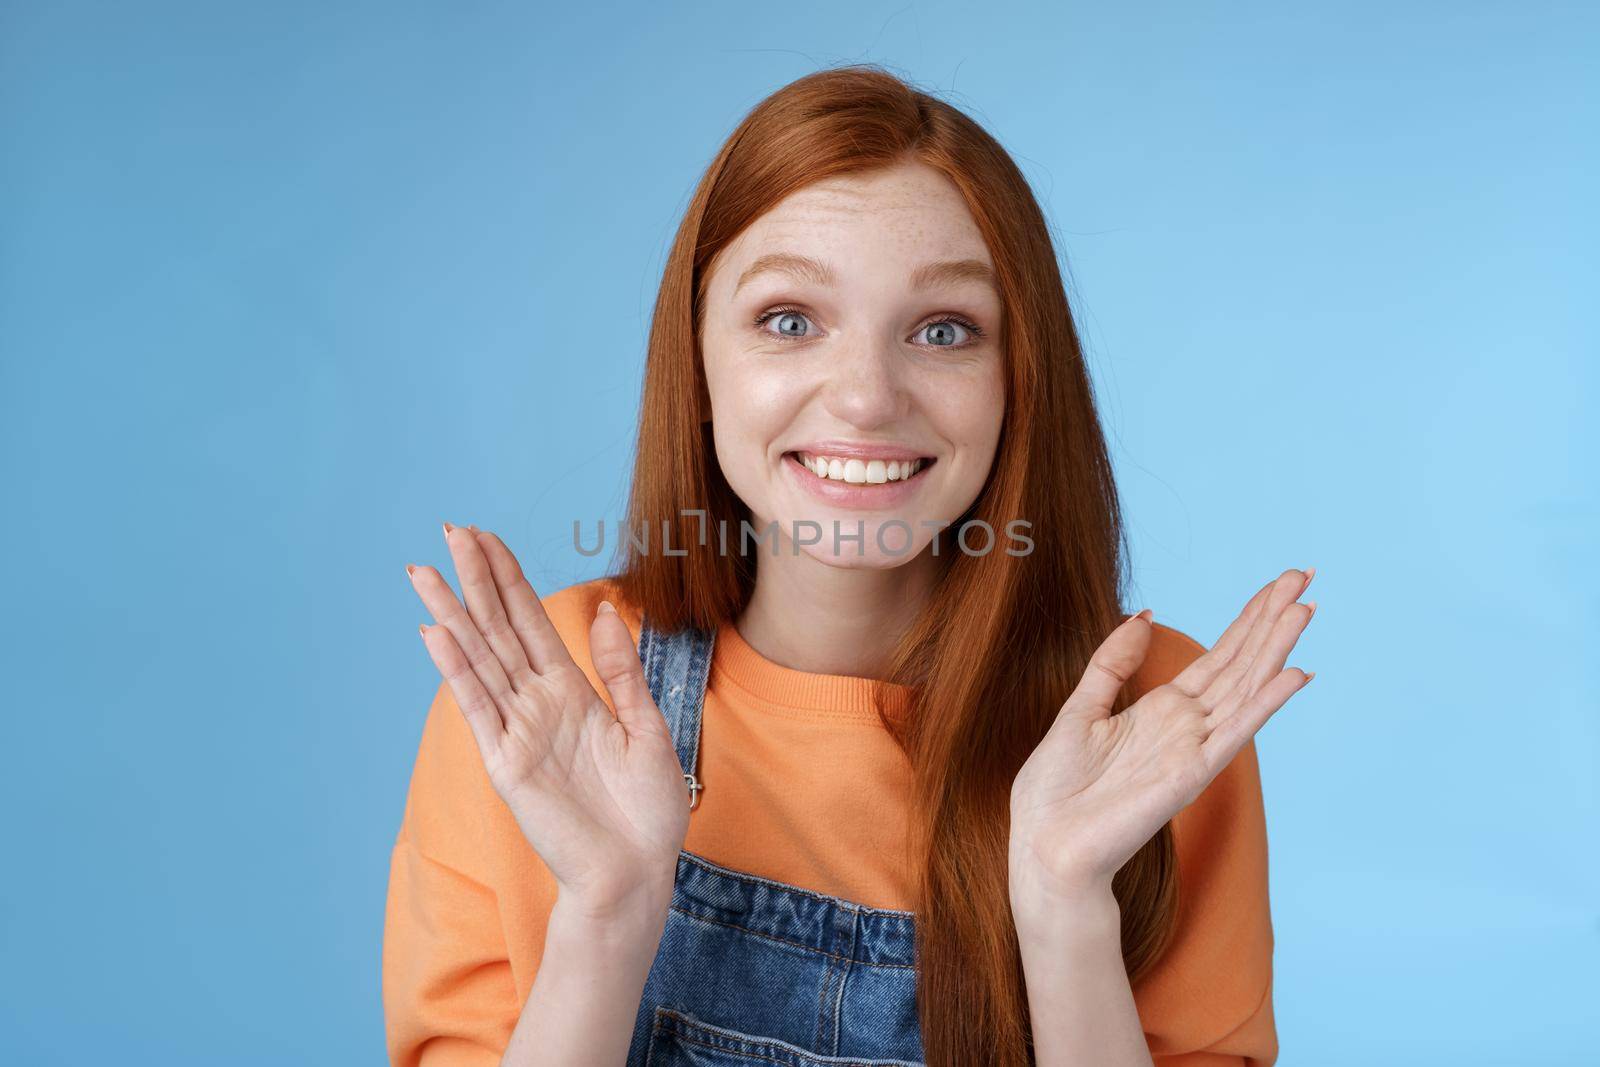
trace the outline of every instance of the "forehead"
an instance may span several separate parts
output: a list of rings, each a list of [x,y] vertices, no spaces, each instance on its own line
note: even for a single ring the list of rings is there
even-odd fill
[[[752,260],[777,248],[825,259],[841,257],[904,260],[910,268],[928,259],[974,259],[993,265],[986,244],[959,190],[943,175],[924,164],[917,163],[825,179],[798,190],[756,219],[719,257],[720,282],[729,285]]]

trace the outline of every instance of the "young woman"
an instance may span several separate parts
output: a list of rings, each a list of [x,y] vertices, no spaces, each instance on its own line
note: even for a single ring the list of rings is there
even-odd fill
[[[874,67],[847,67],[804,77],[749,113],[708,168],[677,234],[653,318],[624,554],[614,575],[539,598],[502,541],[488,531],[444,525],[462,601],[434,567],[406,567],[434,622],[421,635],[444,679],[429,713],[393,858],[382,973],[394,1064],[709,1064],[1271,1064],[1275,1058],[1264,818],[1252,736],[1311,676],[1285,663],[1315,607],[1300,601],[1312,572],[1288,569],[1255,594],[1210,650],[1118,602],[1125,554],[1111,466],[1046,224],[1023,177],[999,145],[963,113]]]

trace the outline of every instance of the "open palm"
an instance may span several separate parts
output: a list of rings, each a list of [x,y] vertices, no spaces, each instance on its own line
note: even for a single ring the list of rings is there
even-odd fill
[[[665,720],[650,695],[631,634],[619,616],[604,604],[590,626],[591,659],[616,709],[614,715],[571,656],[511,552],[493,533],[446,524],[446,539],[463,589],[465,607],[433,566],[407,567],[416,591],[437,623],[421,627],[424,641],[468,723],[492,784],[563,891],[574,893],[596,912],[624,907],[636,891],[671,882],[689,819],[690,796]]]
[[[1014,878],[1028,880],[1030,889],[1067,895],[1109,884],[1111,877],[1160,827],[1196,798],[1278,708],[1310,680],[1309,674],[1283,665],[1316,608],[1298,601],[1314,573],[1290,569],[1257,592],[1214,645],[1169,683],[1154,688],[1116,716],[1110,713],[1119,692],[1144,660],[1153,633],[1146,611],[1131,617],[1115,629],[1095,653],[1084,676],[1012,784],[1011,864]]]

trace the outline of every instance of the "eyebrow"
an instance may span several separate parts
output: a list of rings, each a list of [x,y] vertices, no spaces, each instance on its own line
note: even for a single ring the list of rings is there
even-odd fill
[[[824,286],[835,286],[835,275],[827,265],[813,258],[793,253],[779,252],[764,255],[756,259],[740,276],[735,286],[735,294],[747,282],[759,274],[769,272],[787,273],[798,280]],[[954,284],[966,281],[976,281],[987,285],[998,294],[999,288],[993,271],[984,261],[969,259],[939,261],[923,265],[913,272],[910,281],[912,289],[926,289],[942,284]]]

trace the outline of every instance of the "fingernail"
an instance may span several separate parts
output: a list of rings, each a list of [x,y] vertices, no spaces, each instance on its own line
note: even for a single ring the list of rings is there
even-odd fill
[[[1306,586],[1308,586],[1316,573],[1316,569],[1313,565],[1313,567],[1306,568],[1305,572],[1306,574]]]
[[[426,624],[419,624],[418,630],[421,635],[425,637],[426,631]]]
[[[1311,680],[1315,677],[1315,672],[1313,671],[1306,674],[1306,680],[1305,684],[1309,684]]]
[[[447,536],[450,531],[454,529],[453,525],[447,521],[442,523],[444,534]]]
[[[1142,610],[1133,616],[1134,619],[1143,619],[1148,621],[1153,617],[1153,613],[1152,609],[1147,608]]]
[[[405,567],[406,572],[410,577],[414,572],[415,566],[410,564],[406,564]]]
[[[473,524],[469,524],[467,527],[468,530],[475,533],[479,532],[478,528]]]
[[[1315,615],[1317,608],[1317,602],[1313,601],[1307,603],[1307,605],[1310,610],[1310,614],[1308,616],[1308,620]]]
[[[599,612],[616,614],[616,610],[612,604],[607,600],[602,600],[599,605]]]

